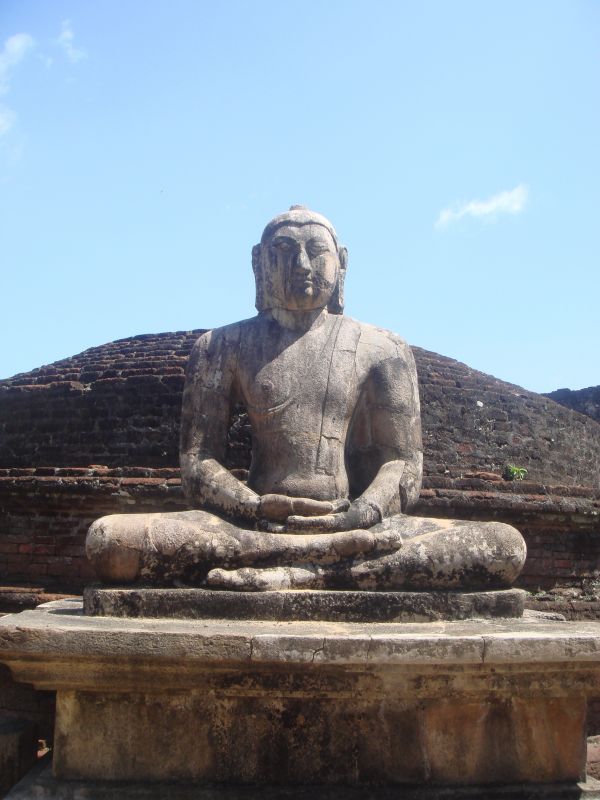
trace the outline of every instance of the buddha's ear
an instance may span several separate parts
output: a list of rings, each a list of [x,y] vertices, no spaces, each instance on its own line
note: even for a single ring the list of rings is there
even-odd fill
[[[338,255],[340,267],[338,274],[338,278],[336,286],[328,304],[328,309],[331,314],[343,314],[344,304],[344,284],[346,272],[348,256],[348,252],[346,247],[338,247]]]
[[[261,260],[262,248],[261,244],[257,244],[252,249],[252,266],[255,278],[256,294],[255,306],[259,312],[264,310],[265,306],[264,289],[264,278]]]
[[[260,270],[260,265],[261,245],[257,243],[252,249],[252,265],[253,271],[256,277],[258,271]]]

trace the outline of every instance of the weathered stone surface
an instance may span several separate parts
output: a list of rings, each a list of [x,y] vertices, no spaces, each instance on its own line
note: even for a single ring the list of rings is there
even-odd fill
[[[575,782],[581,779],[585,758],[585,698],[600,686],[600,631],[598,625],[529,620],[367,624],[363,623],[153,620],[81,616],[81,604],[63,601],[0,620],[0,656],[18,679],[58,691],[54,775],[71,780],[172,780],[203,783],[355,785],[416,784],[427,786]]]
[[[594,735],[592,736],[588,736],[587,743],[587,774],[597,780],[600,776],[600,735]]]
[[[69,684],[80,689],[114,689],[117,672],[91,675],[86,667],[98,657],[114,657],[115,664],[133,659],[147,659],[144,672],[128,675],[126,687],[158,685],[175,688],[197,680],[196,667],[224,662],[254,665],[277,662],[364,665],[383,662],[402,665],[402,675],[408,680],[407,666],[421,669],[433,662],[444,668],[472,665],[494,664],[528,664],[532,670],[543,670],[545,665],[558,665],[567,685],[572,684],[573,668],[589,662],[592,671],[600,666],[600,626],[592,622],[563,622],[524,618],[505,620],[476,620],[417,623],[278,622],[268,621],[135,619],[85,616],[81,601],[62,600],[0,619],[0,658],[21,680],[41,686],[51,679],[44,677],[60,664],[61,674],[68,675]],[[476,692],[485,684],[472,676],[462,690]],[[514,687],[517,694],[531,690],[523,674],[520,688]],[[431,687],[420,687],[414,691],[434,691]],[[29,669],[38,670],[35,682]]]
[[[285,589],[350,589],[383,590],[464,589],[480,590],[502,588],[510,585],[519,574],[526,558],[526,546],[520,532],[505,523],[416,518],[403,514],[394,515],[365,528],[343,529],[334,533],[317,529],[320,524],[349,526],[357,523],[352,512],[332,513],[319,517],[290,517],[282,530],[255,531],[202,510],[163,514],[141,515],[114,515],[95,520],[86,538],[86,552],[100,579],[112,584],[196,585],[251,592]],[[292,526],[313,520],[318,524],[299,535]],[[279,496],[282,500],[292,502],[297,499]]]
[[[152,588],[124,589],[90,586],[84,592],[84,610],[87,615],[150,618],[269,620],[314,620],[360,622],[416,622],[473,618],[520,617],[523,613],[525,592],[517,589],[485,592],[365,592],[308,590],[250,593],[187,588],[167,589]]]
[[[584,698],[493,699],[469,703],[462,697],[411,704],[409,697],[380,699],[362,685],[353,698],[313,696],[264,692],[259,695],[222,688],[213,699],[200,690],[172,696],[153,693],[103,694],[60,691],[58,695],[54,775],[65,778],[177,780],[191,782],[324,784],[468,784],[507,782],[580,780],[585,762],[585,741],[582,736],[585,714]],[[169,722],[187,735],[173,738]],[[124,733],[106,737],[109,730]]]
[[[343,290],[348,256],[329,220],[300,205],[270,221],[252,252],[258,316],[200,335],[190,354],[183,397],[180,448],[182,487],[192,511],[151,515],[110,515],[96,520],[89,529],[86,550],[100,580],[107,583],[189,584],[242,591],[290,589],[358,589],[362,590],[477,589],[505,588],[514,582],[525,562],[526,546],[520,532],[503,523],[422,519],[408,515],[419,498],[423,463],[418,385],[414,358],[406,342],[392,333],[343,316]],[[245,406],[252,431],[253,454],[247,480],[224,467],[232,408]]]

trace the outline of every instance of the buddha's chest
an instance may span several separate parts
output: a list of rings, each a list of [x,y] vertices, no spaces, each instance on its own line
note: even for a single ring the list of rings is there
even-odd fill
[[[274,415],[293,415],[301,425],[303,421],[310,426],[314,423],[311,417],[321,415],[326,405],[330,413],[341,414],[347,406],[352,405],[356,382],[353,364],[344,364],[345,369],[340,370],[341,362],[338,351],[339,337],[339,325],[328,325],[297,338],[264,338],[257,347],[247,348],[239,366],[240,386],[243,397],[251,417],[270,417]]]

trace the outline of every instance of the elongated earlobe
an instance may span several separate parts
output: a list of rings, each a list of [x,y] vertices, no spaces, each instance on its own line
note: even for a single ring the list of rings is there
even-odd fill
[[[264,286],[264,279],[261,260],[262,247],[259,243],[252,248],[252,264],[255,280],[256,292],[255,307],[259,312],[263,311],[265,307]]]
[[[340,263],[341,270],[345,273],[347,268],[348,256],[348,249],[344,246],[340,246],[338,250],[338,254]]]
[[[344,306],[344,286],[348,256],[348,252],[346,247],[338,247],[338,255],[340,266],[337,284],[328,304],[328,311],[332,314],[343,314]]]

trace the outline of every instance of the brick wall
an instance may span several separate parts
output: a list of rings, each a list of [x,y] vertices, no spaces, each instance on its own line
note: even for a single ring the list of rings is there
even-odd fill
[[[432,476],[425,479],[419,502],[414,512],[418,515],[460,519],[485,520],[498,520],[512,525],[520,531],[526,540],[528,551],[526,564],[517,585],[529,590],[548,589],[559,586],[580,587],[600,579],[600,491],[580,487],[550,486],[528,482],[487,481],[479,478],[447,479]]]
[[[179,470],[157,470],[129,469],[99,470],[38,468],[26,469],[0,470],[0,581],[15,583],[25,582],[77,592],[94,577],[83,553],[86,530],[94,519],[109,513],[146,512],[182,509],[185,505],[180,490]]]
[[[185,366],[191,347],[201,330],[134,337],[94,348],[64,361],[0,382],[0,467],[109,465],[118,466],[177,467],[178,459],[179,418]],[[465,472],[479,470],[499,472],[510,462],[529,470],[529,479],[550,484],[600,486],[600,424],[547,398],[493,378],[456,361],[415,347],[421,394],[426,475],[462,476]],[[249,430],[234,417],[228,466],[242,466],[249,461]]]
[[[423,439],[426,475],[442,474],[460,478],[466,472],[479,470],[501,472],[504,465],[510,463],[528,469],[528,478],[540,483],[600,487],[600,424],[588,417],[561,406],[547,398],[472,369],[461,363],[413,346],[418,369],[422,411]]]
[[[178,469],[51,469],[0,469],[0,580],[6,583],[39,584],[49,589],[77,592],[93,577],[84,555],[84,539],[87,528],[93,520],[107,513],[148,512],[178,510],[186,507],[181,491]],[[600,491],[546,486],[529,483],[515,484],[471,478],[462,480],[434,477],[426,480],[416,514],[423,516],[505,521],[519,528],[528,542],[529,556],[519,585],[530,589],[577,585],[600,576]]]
[[[600,423],[600,386],[594,387],[589,387],[578,390],[571,390],[567,388],[560,389],[544,395],[558,403],[588,416]]]

